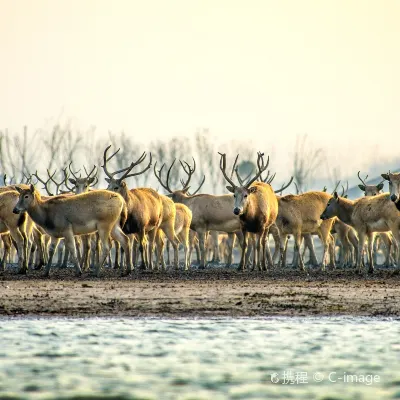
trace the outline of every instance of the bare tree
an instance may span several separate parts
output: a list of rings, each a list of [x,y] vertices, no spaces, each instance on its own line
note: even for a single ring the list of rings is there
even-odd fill
[[[293,161],[293,170],[292,174],[300,192],[303,192],[312,185],[315,173],[317,169],[323,162],[324,156],[322,148],[315,148],[307,141],[307,133],[301,136],[297,136]]]

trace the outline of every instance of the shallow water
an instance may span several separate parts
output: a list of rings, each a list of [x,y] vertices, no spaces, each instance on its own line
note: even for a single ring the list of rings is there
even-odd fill
[[[0,319],[0,399],[10,395],[14,398],[90,398],[94,394],[99,397],[143,399],[288,399],[383,399],[400,398],[400,321],[390,319],[334,318],[282,318],[261,319],[207,319],[193,320],[119,319]]]

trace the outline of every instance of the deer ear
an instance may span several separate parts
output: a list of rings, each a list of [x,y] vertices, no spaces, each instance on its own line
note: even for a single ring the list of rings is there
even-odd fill
[[[226,188],[229,192],[234,193],[234,188],[231,186],[226,186]]]
[[[339,197],[337,191],[335,191],[334,194],[334,199],[338,201]]]
[[[360,184],[357,186],[363,191],[365,191],[365,186]]]
[[[182,189],[182,192],[186,194],[190,188],[190,186],[185,187],[187,188]]]
[[[72,183],[74,185],[76,185],[76,180],[71,178],[70,177],[69,182]]]
[[[34,193],[35,192],[35,188],[33,184],[32,185],[31,183],[30,188],[31,193]]]
[[[255,193],[257,191],[257,187],[253,186],[255,187],[250,187],[249,189],[249,193]]]
[[[88,179],[88,183],[91,184],[94,182],[95,178],[96,177],[92,177]]]
[[[105,179],[107,183],[110,183],[111,181],[111,179],[106,177]]]
[[[381,183],[377,185],[378,192],[379,191],[381,191],[383,189],[384,185],[385,184]]]
[[[390,181],[389,174],[381,174],[381,177],[386,180]]]
[[[15,190],[19,193],[22,193],[23,189],[19,188],[21,187],[15,186]]]

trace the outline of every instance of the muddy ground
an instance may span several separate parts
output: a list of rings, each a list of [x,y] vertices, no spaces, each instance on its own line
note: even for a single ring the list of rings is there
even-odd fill
[[[52,269],[50,278],[41,278],[41,272],[29,271],[27,276],[19,276],[11,269],[0,273],[0,316],[72,316],[76,317],[99,316],[166,317],[247,317],[281,315],[343,315],[366,316],[400,316],[400,273],[395,269],[378,269],[373,276],[357,275],[353,269],[325,271],[309,270],[307,274],[289,268],[285,270],[276,269],[266,272],[238,272],[234,269],[214,268],[204,270],[155,272],[134,272],[129,277],[120,278],[117,271],[106,268],[101,279],[93,278],[86,274],[79,278],[74,278],[74,269]]]

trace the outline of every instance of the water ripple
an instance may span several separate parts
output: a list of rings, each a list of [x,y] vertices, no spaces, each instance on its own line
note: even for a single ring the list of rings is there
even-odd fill
[[[391,319],[355,318],[279,318],[264,319],[222,319],[176,320],[103,318],[81,319],[0,319],[0,398],[25,399],[207,399],[350,399],[381,399],[400,398],[400,321]],[[379,381],[372,384],[344,382],[351,376],[378,375]],[[308,382],[284,382],[290,375],[307,374]],[[313,379],[315,372],[324,378],[319,383]],[[336,382],[331,382],[328,378],[333,371]],[[278,380],[275,384],[270,379],[276,373]]]

